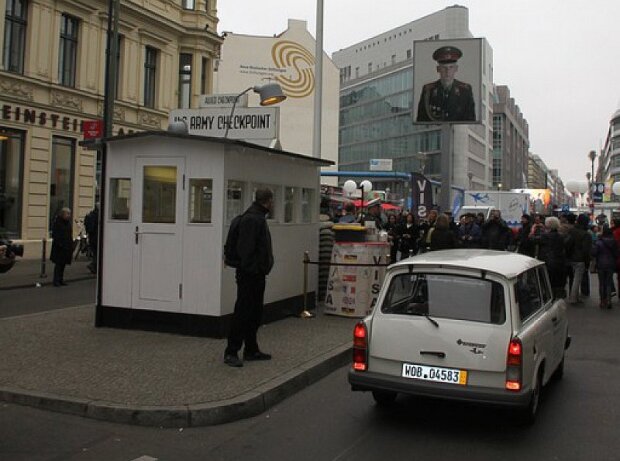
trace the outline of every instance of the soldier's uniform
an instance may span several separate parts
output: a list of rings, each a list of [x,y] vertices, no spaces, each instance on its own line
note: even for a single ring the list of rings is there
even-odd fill
[[[444,88],[440,80],[424,85],[418,105],[418,110],[417,121],[421,122],[446,121],[470,121],[474,122],[476,119],[474,98],[471,85],[455,79],[452,83],[449,88]],[[456,63],[463,53],[458,48],[447,46],[437,49],[433,54],[433,59],[440,64]]]

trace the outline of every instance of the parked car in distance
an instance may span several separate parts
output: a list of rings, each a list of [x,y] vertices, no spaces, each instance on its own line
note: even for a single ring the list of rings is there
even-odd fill
[[[353,364],[347,377],[353,391],[371,391],[377,404],[384,405],[392,403],[399,393],[513,407],[516,414],[524,422],[533,422],[537,413],[541,389],[554,377],[562,378],[565,352],[570,343],[566,305],[562,299],[553,299],[546,267],[542,261],[515,253],[485,250],[445,250],[427,253],[403,260],[389,267],[374,311],[355,326],[354,335]]]

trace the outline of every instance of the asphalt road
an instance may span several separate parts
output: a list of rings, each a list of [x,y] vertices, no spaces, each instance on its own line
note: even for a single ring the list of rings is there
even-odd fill
[[[45,286],[38,288],[33,287],[0,291],[0,318],[29,314],[73,306],[88,304],[94,304],[95,300],[95,278],[82,281],[70,282],[68,286],[61,287]]]
[[[0,403],[0,460],[142,460],[379,460],[402,459],[429,460],[620,460],[620,439],[617,434],[620,423],[620,362],[618,356],[620,349],[620,309],[601,311],[591,306],[570,309],[573,344],[567,358],[565,379],[546,388],[538,420],[533,427],[521,427],[514,424],[508,411],[467,405],[400,397],[393,409],[387,410],[376,408],[370,395],[350,392],[343,368],[256,418],[216,427],[163,429],[119,425]]]

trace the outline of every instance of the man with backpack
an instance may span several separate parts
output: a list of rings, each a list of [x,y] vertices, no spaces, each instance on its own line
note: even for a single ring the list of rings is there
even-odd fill
[[[243,359],[249,361],[270,360],[272,356],[259,350],[257,339],[257,331],[261,323],[262,317],[266,275],[271,271],[274,262],[271,239],[266,217],[273,209],[273,192],[268,189],[258,189],[255,194],[255,201],[243,214],[235,218],[231,224],[224,251],[226,265],[236,269],[237,296],[227,345],[224,356],[224,363],[232,367],[242,367],[243,363],[237,354],[244,345]]]

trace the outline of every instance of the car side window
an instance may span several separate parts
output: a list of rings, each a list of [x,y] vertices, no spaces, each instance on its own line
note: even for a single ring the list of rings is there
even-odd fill
[[[519,307],[520,320],[524,321],[529,318],[542,308],[541,293],[536,269],[531,269],[519,275],[515,287],[515,293]]]
[[[539,279],[541,288],[542,298],[543,305],[546,305],[553,300],[553,295],[549,280],[547,274],[547,270],[545,266],[539,266],[538,269]]]

